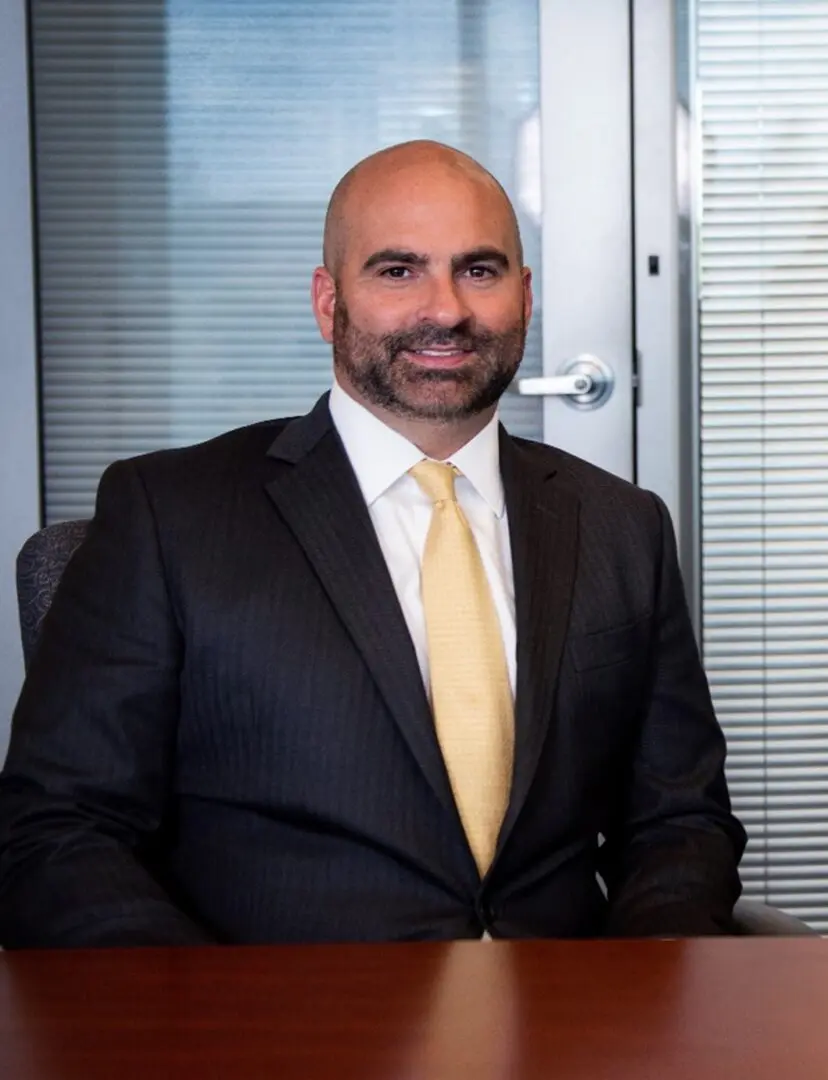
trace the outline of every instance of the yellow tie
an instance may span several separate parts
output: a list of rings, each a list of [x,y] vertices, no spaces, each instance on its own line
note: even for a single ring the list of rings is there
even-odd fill
[[[436,731],[463,826],[482,877],[491,863],[511,788],[514,736],[513,705],[500,625],[474,535],[456,499],[454,466],[423,460],[410,473],[434,504],[422,562],[422,595],[426,625],[432,702]]]

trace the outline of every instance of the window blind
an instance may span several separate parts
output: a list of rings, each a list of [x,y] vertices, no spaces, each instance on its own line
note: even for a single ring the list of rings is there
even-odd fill
[[[321,260],[321,232],[327,198],[337,179],[360,158],[386,145],[412,138],[437,138],[474,154],[498,176],[517,202],[526,250],[540,295],[540,239],[535,202],[521,193],[539,190],[539,181],[525,183],[536,157],[523,150],[538,107],[537,0],[231,0],[31,0],[46,508],[48,521],[89,515],[100,473],[111,460],[162,447],[189,443],[262,418],[304,412],[331,383],[330,350],[319,337],[309,306],[311,269]],[[540,436],[542,403],[513,396],[504,405],[504,421],[517,434]],[[525,374],[541,374],[539,312],[527,348]]]
[[[728,737],[730,791],[750,838],[743,869],[746,891],[828,930],[828,296],[828,0],[697,0],[696,49],[702,172],[699,241],[701,423],[702,614],[704,657],[718,711]]]

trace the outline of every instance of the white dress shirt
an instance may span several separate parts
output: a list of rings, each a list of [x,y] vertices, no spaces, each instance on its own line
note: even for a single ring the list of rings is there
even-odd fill
[[[382,422],[334,382],[330,397],[330,412],[364,497],[412,639],[427,693],[430,687],[427,642],[420,578],[422,555],[432,513],[432,502],[407,471],[424,458],[423,453],[413,444]],[[507,517],[499,461],[498,421],[496,415],[475,437],[448,459],[462,474],[456,480],[457,499],[475,536],[500,624],[512,693],[515,694],[516,645],[514,585]]]

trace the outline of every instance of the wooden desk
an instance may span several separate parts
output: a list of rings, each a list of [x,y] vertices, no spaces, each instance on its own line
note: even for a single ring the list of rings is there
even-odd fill
[[[131,950],[0,954],[0,1077],[4,1080],[346,1080],[776,1080],[828,1079],[828,940],[747,938],[680,942],[550,942]]]

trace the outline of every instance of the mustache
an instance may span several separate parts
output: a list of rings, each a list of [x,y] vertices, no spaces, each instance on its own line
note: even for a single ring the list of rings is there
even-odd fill
[[[450,347],[469,352],[480,352],[498,341],[497,335],[487,331],[473,331],[471,327],[461,326],[448,328],[430,324],[424,324],[413,330],[398,332],[384,336],[382,340],[389,357],[394,358],[403,352],[420,350],[435,347]]]

